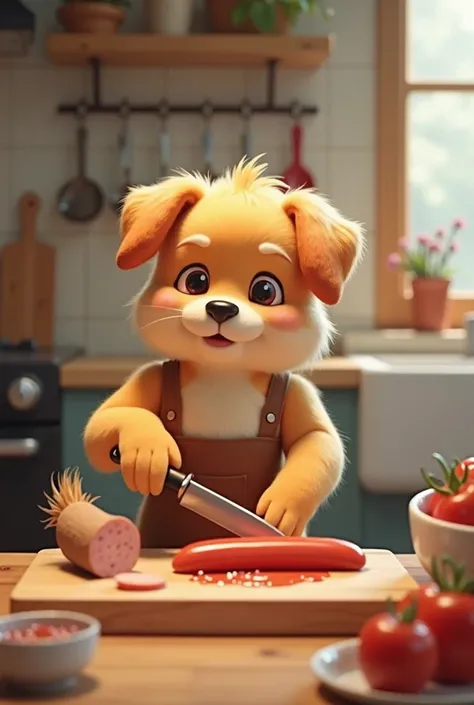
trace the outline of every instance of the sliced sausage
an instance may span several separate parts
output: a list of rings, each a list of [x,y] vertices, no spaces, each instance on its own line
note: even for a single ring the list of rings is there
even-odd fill
[[[144,574],[137,572],[129,572],[131,573],[118,574],[115,578],[118,589],[130,591],[143,591],[156,590],[165,588],[167,584],[165,579],[158,576],[155,576]]]
[[[293,571],[360,571],[366,563],[366,556],[360,547],[348,541],[329,538],[299,537],[283,537],[230,538],[196,542],[186,546],[175,555],[172,562],[173,570],[177,573],[196,573],[200,571],[212,572],[241,571]]]

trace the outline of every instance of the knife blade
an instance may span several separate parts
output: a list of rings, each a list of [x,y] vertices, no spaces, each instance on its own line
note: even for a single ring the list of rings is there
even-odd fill
[[[181,506],[216,524],[240,537],[277,536],[282,536],[282,532],[257,515],[232,501],[195,481],[192,473],[188,474],[181,473],[173,468],[169,468],[165,481],[165,486],[176,492],[178,501]],[[120,448],[116,446],[110,451],[110,458],[115,464],[120,465]]]

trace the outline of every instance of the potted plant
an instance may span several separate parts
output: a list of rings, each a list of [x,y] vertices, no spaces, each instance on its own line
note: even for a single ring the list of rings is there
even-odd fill
[[[78,33],[103,34],[112,34],[116,33],[123,22],[125,17],[125,8],[130,7],[130,0],[61,0],[61,6],[58,8],[57,15],[59,21],[67,32]]]
[[[326,20],[332,14],[332,10],[326,7],[326,0],[208,0],[207,4],[211,30],[217,33],[259,33],[282,34],[287,33],[295,24],[300,15],[304,13],[314,13],[319,11]]]
[[[389,267],[393,269],[400,268],[411,275],[412,294],[413,325],[416,330],[425,331],[440,331],[449,326],[449,300],[448,295],[453,271],[450,267],[450,261],[453,255],[458,249],[458,234],[464,227],[464,222],[457,218],[452,224],[448,236],[441,228],[437,230],[434,237],[427,235],[421,235],[417,238],[415,246],[411,247],[405,238],[399,242],[400,252],[395,252],[390,255],[388,261]]]
[[[193,16],[193,0],[145,0],[144,7],[147,24],[149,31],[169,35],[185,35],[190,32]]]

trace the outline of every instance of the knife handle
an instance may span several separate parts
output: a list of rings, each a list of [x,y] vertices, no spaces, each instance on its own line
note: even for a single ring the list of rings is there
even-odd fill
[[[165,486],[179,493],[184,484],[190,477],[170,467],[167,472],[165,480]],[[109,456],[113,463],[120,466],[121,460],[119,446],[117,445],[110,450]]]

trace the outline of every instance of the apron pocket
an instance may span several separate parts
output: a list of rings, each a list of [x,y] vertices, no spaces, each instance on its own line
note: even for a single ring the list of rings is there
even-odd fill
[[[195,481],[207,488],[223,496],[241,506],[248,508],[247,485],[247,475],[216,476],[204,475],[194,475]]]

